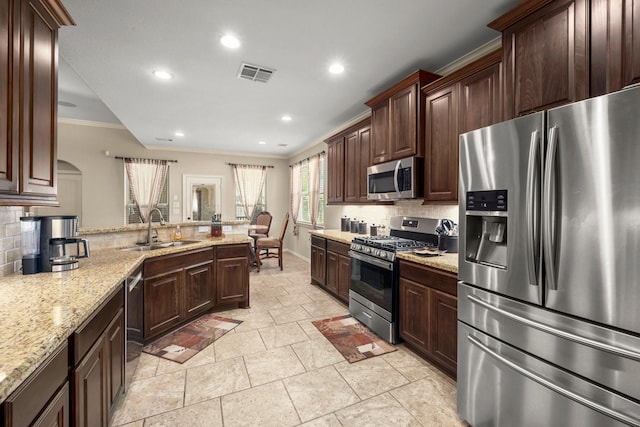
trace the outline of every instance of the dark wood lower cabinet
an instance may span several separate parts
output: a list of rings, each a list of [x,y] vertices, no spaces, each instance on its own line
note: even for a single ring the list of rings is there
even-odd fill
[[[69,385],[67,381],[41,415],[33,422],[33,427],[68,427],[70,422],[70,416]]]
[[[312,271],[318,271],[324,269],[325,273],[325,282],[321,283],[312,277],[312,282],[319,285],[324,289],[346,304],[348,303],[349,296],[350,276],[350,259],[348,255],[349,245],[332,240],[326,239],[326,263],[324,263],[324,249],[316,248],[317,253],[322,251],[322,256],[316,255],[314,260],[312,256]],[[318,264],[313,265],[314,262]]]
[[[400,293],[399,297],[400,323],[400,336],[407,346],[440,368],[455,379],[457,368],[457,279],[455,274],[402,260],[399,265],[400,277]]]
[[[183,271],[179,270],[144,279],[144,314],[145,320],[144,322],[145,338],[152,337],[164,332],[181,323],[185,318],[183,307],[183,299],[181,295],[183,282],[182,277]]]
[[[213,279],[213,258],[200,264],[189,267],[185,269],[185,292],[186,316],[191,317],[206,311],[213,307],[214,301],[213,289],[212,285]]]
[[[106,349],[104,336],[101,336],[91,349],[77,368],[73,372],[75,419],[74,426],[106,426],[108,414]]]
[[[249,274],[248,248],[243,247],[223,248],[217,248],[216,253],[216,305],[222,305],[232,303],[241,303],[241,306],[245,307],[249,305]]]
[[[326,274],[326,240],[312,235],[311,240],[311,264],[310,268],[311,272],[311,283],[321,286],[325,286]]]

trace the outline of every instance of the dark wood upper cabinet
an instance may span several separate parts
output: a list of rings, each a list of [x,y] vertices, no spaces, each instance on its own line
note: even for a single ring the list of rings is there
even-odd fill
[[[344,178],[345,156],[345,146],[343,136],[338,136],[326,141],[327,145],[327,156],[326,160],[327,164],[327,172],[326,176],[327,180],[327,204],[340,203],[344,201]]]
[[[531,0],[526,2],[521,2],[513,9],[489,24],[491,28],[503,32],[504,94],[504,118],[507,119],[546,109],[587,98],[589,94],[589,62],[588,41],[589,13],[587,13],[587,0]]]
[[[458,198],[458,190],[459,134],[499,122],[502,118],[501,64],[502,50],[496,50],[452,73],[424,87],[422,91],[424,101],[425,127],[424,137],[425,153],[425,203],[445,203],[456,202]]]
[[[425,200],[432,201],[457,201],[458,173],[458,95],[459,85],[455,84],[430,94],[426,98],[426,133],[425,144],[426,148],[425,171]]]
[[[464,78],[460,81],[460,90],[459,107],[461,112],[458,129],[460,133],[464,133],[500,122],[502,119],[502,103],[501,76],[502,64],[500,61],[502,52],[498,51],[488,56],[488,65],[468,77]]]
[[[621,89],[628,85],[640,83],[640,0],[591,0],[590,5],[591,22],[590,37],[591,53],[590,96],[597,96],[616,91]]]
[[[440,76],[423,70],[418,70],[395,85],[365,103],[372,109],[371,124],[371,160],[373,164],[415,155],[420,157],[424,155],[423,137],[424,131],[424,106],[420,91],[421,87],[440,78]]]
[[[360,159],[359,170],[359,202],[364,203],[370,202],[367,198],[368,193],[367,168],[374,163],[372,163],[370,155],[371,133],[371,125],[366,125],[358,131]]]
[[[325,142],[327,146],[327,204],[348,204],[371,203],[375,202],[367,200],[367,167],[371,165],[372,147],[371,140],[372,128],[371,119],[367,118],[330,137]]]
[[[58,28],[64,25],[76,25],[58,0],[7,0],[0,7],[0,125],[0,205],[55,205],[57,188],[56,178],[57,150],[57,77],[58,55],[57,38]]]
[[[344,137],[345,151],[345,170],[344,181],[344,202],[355,203],[359,202],[360,191],[360,183],[361,177],[359,173],[350,173],[356,171],[347,167],[348,166],[357,165],[359,168],[361,153],[361,149],[359,145],[358,133],[357,129]]]

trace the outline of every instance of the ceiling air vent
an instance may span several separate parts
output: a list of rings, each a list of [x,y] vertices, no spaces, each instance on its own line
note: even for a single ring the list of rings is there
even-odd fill
[[[276,70],[260,66],[244,63],[242,63],[240,69],[238,73],[238,78],[241,78],[265,83],[269,81],[272,75]]]

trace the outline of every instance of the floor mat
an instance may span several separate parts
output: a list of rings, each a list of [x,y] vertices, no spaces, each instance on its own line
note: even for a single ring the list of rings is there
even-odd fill
[[[397,348],[381,339],[370,331],[355,319],[349,315],[345,315],[311,322],[332,344],[345,358],[348,362],[352,363],[372,357],[395,351]]]
[[[242,321],[232,319],[219,316],[212,314],[207,314],[189,323],[172,333],[162,337],[144,347],[142,351],[180,363],[184,363],[200,351],[219,338],[239,325]]]

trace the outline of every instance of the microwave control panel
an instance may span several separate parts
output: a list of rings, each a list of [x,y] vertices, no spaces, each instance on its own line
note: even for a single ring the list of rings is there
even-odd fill
[[[492,190],[490,191],[470,191],[466,193],[466,211],[507,211],[507,190]]]

